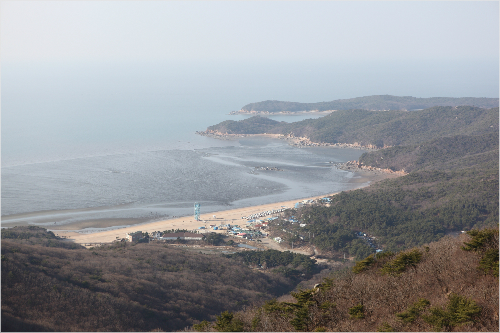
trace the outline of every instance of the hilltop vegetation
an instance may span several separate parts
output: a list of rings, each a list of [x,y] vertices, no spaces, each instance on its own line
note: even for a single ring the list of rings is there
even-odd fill
[[[223,133],[234,134],[251,134],[272,133],[276,132],[280,124],[282,125],[286,123],[282,122],[278,122],[268,118],[256,116],[251,118],[245,119],[240,121],[228,120],[222,122],[216,125],[208,127],[208,130],[213,130],[218,131]]]
[[[454,136],[437,138],[420,144],[416,144],[405,146],[398,146],[363,154],[358,161],[364,164],[385,169],[398,170],[402,170],[409,172],[420,170],[445,170],[468,169],[485,164],[492,163],[491,168],[498,159],[499,143],[498,131],[481,135],[458,135]]]
[[[476,230],[457,238],[448,237],[430,244],[398,253],[386,253],[377,257],[371,256],[360,262],[351,270],[339,272],[325,279],[317,288],[303,290],[292,293],[288,301],[271,300],[260,306],[235,313],[223,312],[214,323],[205,322],[195,325],[194,329],[200,331],[335,331],[348,331],[352,332],[375,331],[498,331],[499,290],[498,286],[498,229],[480,231]],[[496,254],[488,257],[487,253]]]
[[[294,288],[297,282],[278,274],[257,272],[236,260],[219,256],[190,252],[162,244],[133,244],[122,242],[89,250],[72,243],[59,240],[51,233],[42,228],[31,226],[2,230],[2,323],[2,331],[150,331],[156,329],[167,331],[180,330],[201,320],[210,320],[225,310],[236,311],[245,305],[258,304],[288,292]]]
[[[448,233],[475,228],[498,225],[498,162],[496,169],[475,170],[448,172],[433,171],[412,173],[406,176],[377,183],[368,188],[340,194],[332,197],[330,207],[305,207],[296,212],[308,225],[296,231],[304,237],[309,233],[319,235],[309,241],[323,251],[347,252],[359,260],[375,250],[353,235],[356,230],[376,236],[378,245],[387,250],[395,251],[437,240]]]
[[[473,97],[459,98],[438,97],[430,98],[419,98],[408,96],[375,95],[348,99],[341,99],[328,102],[308,103],[288,102],[272,100],[248,104],[242,107],[241,111],[266,111],[272,113],[286,111],[292,112],[305,111],[316,111],[339,110],[357,109],[372,110],[411,110],[424,109],[436,106],[462,106],[466,105],[484,108],[489,108],[498,107],[499,103],[499,98],[471,98]]]
[[[461,135],[479,135],[498,132],[499,126],[499,108],[483,109],[475,107],[464,106],[462,107],[435,107],[424,110],[412,112],[394,111],[380,112],[361,110],[346,110],[334,112],[324,117],[317,119],[310,119],[292,123],[280,122],[257,116],[239,121],[226,121],[207,128],[211,130],[231,134],[260,134],[264,133],[289,134],[310,138],[313,142],[336,143],[358,143],[365,146],[371,145],[378,147],[417,144],[437,138]]]

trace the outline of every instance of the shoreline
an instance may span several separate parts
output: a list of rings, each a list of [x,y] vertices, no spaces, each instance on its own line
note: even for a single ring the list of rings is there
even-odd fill
[[[306,114],[315,115],[327,115],[333,112],[338,111],[336,110],[329,110],[321,111],[317,110],[303,111],[280,111],[276,112],[262,111],[252,111],[240,110],[238,111],[232,111],[228,114],[231,115],[292,115],[290,116],[297,115],[302,115]]]
[[[92,210],[100,211],[108,209],[110,207],[96,207],[94,208],[88,208],[35,212],[31,212],[12,215],[2,217],[2,228],[8,228],[18,226],[25,226],[32,225],[46,228],[46,229],[70,238],[80,238],[84,236],[97,235],[101,233],[119,233],[124,236],[124,232],[130,229],[145,231],[150,230],[149,225],[153,225],[162,226],[160,231],[173,228],[186,229],[202,226],[202,224],[190,225],[195,222],[192,215],[187,215],[168,218],[164,217],[160,220],[147,217],[139,218],[92,218],[84,219],[70,223],[53,225],[53,221],[60,221],[63,217],[57,217],[58,214],[65,215],[69,213],[83,213]],[[383,170],[376,170],[350,169],[338,168],[353,173],[348,183],[355,184],[359,184],[352,187],[349,191],[367,187],[374,183],[384,179],[397,177],[403,175],[396,173],[388,173]],[[293,199],[289,200],[216,211],[210,211],[203,213],[201,217],[208,221],[212,219],[206,215],[215,215],[226,216],[229,212],[238,211],[253,211],[252,213],[273,209],[283,205],[292,208],[295,203],[304,200],[311,200],[336,194],[339,192],[318,196]],[[31,222],[23,219],[27,217],[36,217],[40,217],[39,222]],[[232,216],[225,219],[241,221],[241,216],[245,216],[245,214],[236,217]],[[108,239],[109,243],[115,239]],[[273,208],[261,208],[269,206]],[[221,221],[218,217],[216,221]]]
[[[245,225],[247,220],[241,217],[270,210],[284,208],[293,208],[295,203],[307,200],[314,200],[335,195],[342,192],[336,192],[323,195],[277,202],[245,207],[205,213],[201,212],[199,221],[194,220],[194,215],[173,218],[159,221],[145,222],[141,222],[131,225],[126,225],[122,224],[116,228],[109,230],[90,232],[85,230],[85,226],[88,225],[89,221],[76,222],[71,229],[67,228],[64,230],[50,229],[50,225],[47,229],[53,231],[57,236],[65,238],[79,244],[98,243],[110,243],[118,239],[125,238],[127,233],[138,231],[146,232],[161,231],[172,229],[176,229],[197,230],[201,232],[214,232],[210,229],[197,229],[200,227],[207,227],[211,224],[222,224]],[[377,173],[364,171],[354,173],[352,183],[364,184],[368,183],[367,185],[354,188],[353,190],[367,187],[376,182],[389,178],[398,177],[395,174]],[[92,223],[99,223],[102,228],[105,221],[96,221]],[[113,219],[118,222],[120,219]],[[78,227],[84,227],[79,230]]]
[[[217,131],[207,130],[205,131],[197,131],[195,134],[221,140],[230,140],[228,141],[236,140],[247,137],[259,137],[283,140],[287,142],[291,146],[298,148],[323,147],[336,148],[346,148],[355,149],[374,150],[372,151],[382,149],[373,145],[363,145],[357,142],[353,143],[320,143],[311,141],[308,137],[297,137],[292,134],[275,134],[269,133],[247,134],[234,134],[224,133]],[[389,148],[389,146],[385,146],[382,148]]]
[[[121,228],[90,233],[82,233],[74,231],[62,231],[47,229],[53,231],[57,236],[66,238],[76,243],[84,244],[87,243],[110,243],[118,239],[125,238],[127,233],[138,231],[146,232],[161,231],[172,229],[199,230],[200,232],[222,232],[209,229],[197,229],[200,227],[209,227],[210,224],[220,224],[245,225],[247,220],[242,217],[257,213],[280,208],[293,208],[296,203],[305,200],[313,200],[335,195],[341,192],[318,196],[271,203],[259,205],[213,212],[201,213],[199,221],[196,221],[192,215],[153,222],[147,222],[131,226],[125,226]]]
[[[199,221],[194,220],[194,214],[179,216],[168,217],[168,215],[154,219],[150,217],[118,218],[90,217],[69,223],[61,224],[54,223],[63,219],[66,214],[84,214],[89,211],[105,211],[113,207],[98,207],[49,211],[31,212],[11,215],[2,217],[2,228],[32,225],[42,227],[53,232],[57,235],[77,243],[110,243],[118,239],[125,238],[127,233],[138,231],[146,232],[161,231],[172,229],[180,229],[204,231],[197,229],[202,226],[207,226],[211,223],[216,225],[225,223],[245,225],[246,221],[242,217],[261,212],[283,208],[293,208],[295,203],[305,200],[313,200],[338,194],[339,192],[310,197],[291,199],[291,200],[259,204],[251,206],[214,211],[202,212]],[[343,144],[314,144],[306,138],[289,135],[263,133],[265,134],[234,134],[224,135],[227,139],[232,140],[244,137],[258,137],[272,139],[285,140],[290,145],[300,148],[319,149],[315,147],[327,148],[348,148],[367,149],[359,145]],[[383,172],[384,170],[365,170],[358,168],[344,168],[335,166],[339,169],[347,171],[353,174],[347,182],[353,185],[348,191],[366,187],[374,183],[387,178],[393,178],[400,175]],[[38,217],[38,222],[22,221],[26,217]],[[196,132],[201,135],[214,134],[205,132]],[[220,140],[220,136],[214,135]],[[210,230],[205,228],[205,232]]]

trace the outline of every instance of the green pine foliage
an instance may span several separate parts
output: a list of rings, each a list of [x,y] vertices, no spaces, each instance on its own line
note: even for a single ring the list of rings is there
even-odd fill
[[[361,304],[359,304],[350,308],[349,308],[348,312],[352,320],[353,319],[363,319],[365,318],[364,311],[364,306]]]
[[[225,236],[219,233],[211,232],[212,233],[205,234],[205,236],[204,241],[208,244],[217,246],[218,245],[225,244],[224,237],[225,239]]]
[[[391,327],[387,322],[383,322],[382,325],[381,325],[377,328],[377,332],[395,332],[394,328]]]
[[[356,274],[358,274],[368,269],[375,261],[374,255],[369,255],[369,256],[362,260],[356,262],[355,266],[352,269],[352,271]]]
[[[219,332],[243,332],[244,330],[244,326],[243,322],[239,319],[235,317],[233,313],[228,311],[224,311],[221,315],[217,316],[217,319],[215,323],[215,329]]]
[[[207,130],[215,130],[223,133],[232,134],[253,134],[272,133],[276,132],[276,129],[279,128],[285,124],[285,122],[280,122],[264,117],[256,116],[250,118],[239,121],[230,120],[224,121],[216,125],[208,127]]]
[[[262,308],[264,312],[270,314],[274,314],[283,317],[289,317],[291,313],[293,313],[294,309],[297,307],[295,303],[282,302],[278,302],[275,298],[266,302],[265,303],[262,307]]]
[[[459,295],[452,293],[447,304],[445,309],[438,307],[431,307],[429,310],[430,314],[421,316],[425,321],[433,326],[436,331],[446,330],[448,331],[463,324],[474,321],[477,316],[481,312],[481,308],[477,305],[475,301]]]
[[[251,330],[255,332],[261,323],[262,309],[263,308],[258,308],[255,315],[252,320],[251,326]]]
[[[195,330],[199,332],[205,332],[209,330],[210,326],[210,322],[204,320],[198,324],[193,325],[194,330]]]
[[[473,167],[478,164],[487,163],[498,159],[499,139],[498,132],[493,132],[476,135],[456,135],[444,137],[440,137],[427,141],[403,146],[401,145],[375,151],[365,153],[359,158],[359,162],[365,165],[384,169],[399,170],[404,170],[410,172],[421,170],[449,170],[463,168]]]
[[[316,328],[312,331],[315,332],[325,332],[327,331],[325,327],[321,326],[320,326]]]
[[[380,270],[382,274],[386,274],[395,275],[401,274],[409,268],[414,267],[420,262],[423,254],[420,250],[416,249],[409,251],[400,253],[393,259],[387,262]]]
[[[471,230],[466,233],[471,236],[471,240],[467,242],[464,242],[463,250],[477,252],[481,254],[481,259],[479,263],[478,268],[487,274],[491,274],[496,277],[499,277],[499,255],[498,238],[499,234],[498,229],[487,229],[483,230]]]
[[[403,321],[407,323],[413,323],[421,314],[424,310],[430,306],[430,302],[427,300],[423,298],[422,297],[419,301],[410,306],[407,311],[401,312],[402,313],[397,313],[396,316]]]
[[[315,264],[316,260],[302,254],[295,253],[288,251],[280,251],[270,249],[272,250],[260,251],[249,251],[239,252],[232,254],[224,255],[228,258],[242,259],[245,264],[262,265],[265,263],[268,268],[276,267],[280,267],[283,269],[276,271],[290,275],[295,275],[301,272],[308,274],[310,274],[314,272],[316,268]]]
[[[289,320],[291,326],[297,331],[310,331],[311,329],[310,307],[317,303],[313,300],[314,292],[313,288],[307,290],[301,290],[297,292],[292,292],[291,295],[295,298],[296,302],[295,303],[287,302],[279,302],[276,300],[267,301],[257,313],[252,322],[252,327],[257,328],[260,321],[260,317],[263,312],[271,315]],[[325,305],[329,309],[335,305],[328,303]]]
[[[468,251],[473,251],[480,252],[485,250],[494,246],[495,242],[495,237],[498,242],[498,230],[487,229],[485,230],[471,230],[466,233],[471,236],[471,240],[467,242],[464,242],[463,250]]]
[[[486,274],[491,274],[496,277],[499,277],[499,250],[497,249],[490,249],[486,251],[485,251],[481,260],[479,264],[479,269],[483,270]]]
[[[349,253],[359,260],[374,252],[368,247],[366,253],[363,249],[368,245],[355,237],[354,230],[360,230],[377,236],[377,242],[387,250],[398,251],[438,240],[449,231],[458,231],[498,225],[498,168],[483,167],[480,165],[473,169],[450,171],[418,171],[399,178],[385,180],[366,188],[338,194],[332,197],[330,207],[319,206],[305,207],[298,210],[297,215],[308,224],[302,232],[319,235],[309,241],[322,250],[329,250]]]

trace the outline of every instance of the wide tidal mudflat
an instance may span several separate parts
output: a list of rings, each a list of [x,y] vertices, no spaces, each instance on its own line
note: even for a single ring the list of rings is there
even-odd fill
[[[363,187],[382,179],[395,176],[379,172],[354,172],[335,169],[334,163],[356,160],[365,151],[358,149],[345,149],[325,147],[301,148],[289,146],[285,141],[266,137],[243,137],[234,141],[234,145],[191,150],[166,150],[92,157],[8,167],[2,169],[2,227],[13,227],[19,225],[37,225],[82,242],[88,240],[84,236],[109,242],[119,237],[123,238],[127,231],[160,231],[168,229],[194,229],[200,226],[194,221],[193,210],[194,201],[201,203],[201,213],[210,216],[215,215],[231,221],[240,220],[246,211],[258,212],[264,206],[275,207],[286,206],[290,208],[297,201]]]

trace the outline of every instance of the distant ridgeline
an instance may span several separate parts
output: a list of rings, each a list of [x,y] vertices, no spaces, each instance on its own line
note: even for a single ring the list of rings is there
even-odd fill
[[[284,101],[270,100],[248,104],[242,107],[241,111],[235,111],[230,114],[247,113],[270,113],[285,112],[318,111],[343,110],[353,109],[376,110],[407,110],[405,111],[424,109],[436,106],[461,106],[465,105],[483,108],[493,108],[499,106],[499,98],[477,98],[469,97],[457,98],[443,97],[419,98],[407,96],[375,95],[348,99],[341,99],[328,102],[308,103],[288,102]]]

